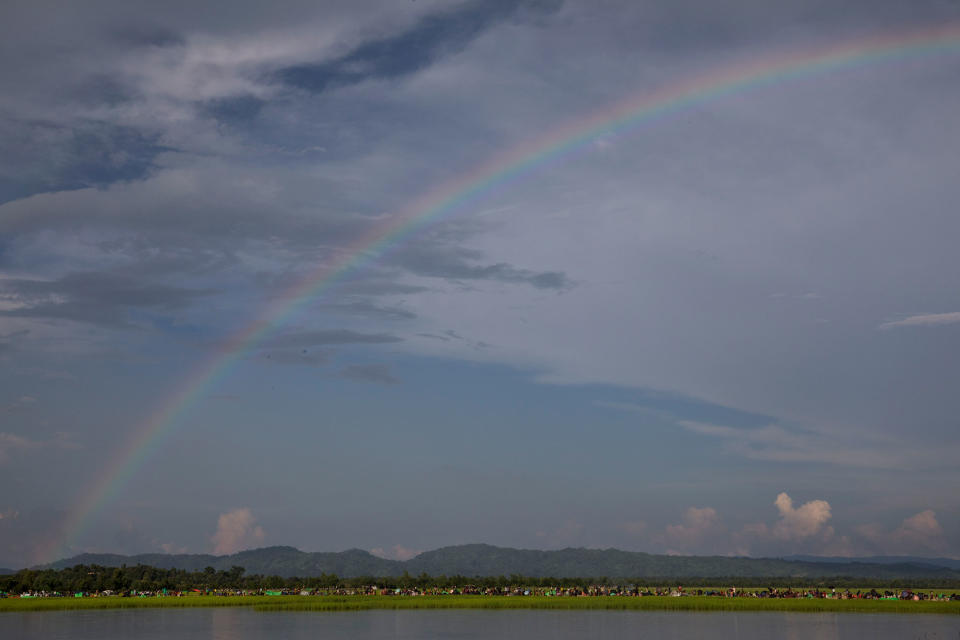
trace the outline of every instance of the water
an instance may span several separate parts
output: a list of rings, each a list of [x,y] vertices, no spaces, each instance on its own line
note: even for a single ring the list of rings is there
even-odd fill
[[[226,640],[297,639],[404,640],[427,639],[581,640],[588,638],[674,639],[697,638],[751,640],[785,639],[792,640],[892,639],[960,640],[960,617],[943,615],[831,614],[764,612],[551,611],[427,610],[340,612],[287,612],[261,613],[243,608],[216,609],[159,609],[8,613],[0,614],[0,638],[12,640],[46,639],[97,640],[123,639],[128,640]]]

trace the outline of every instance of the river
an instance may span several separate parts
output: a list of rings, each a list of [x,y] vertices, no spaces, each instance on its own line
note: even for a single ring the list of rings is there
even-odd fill
[[[926,615],[753,612],[717,612],[469,610],[425,610],[341,612],[257,612],[247,608],[202,608],[0,613],[0,638],[14,640],[61,640],[171,640],[226,640],[297,639],[404,640],[426,639],[473,640],[489,639],[510,640],[582,640],[588,638],[759,640],[777,638],[793,640],[891,639],[960,640],[960,616]]]

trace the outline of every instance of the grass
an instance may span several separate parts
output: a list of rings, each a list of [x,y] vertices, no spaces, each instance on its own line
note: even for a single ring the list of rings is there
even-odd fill
[[[32,598],[26,599],[12,598],[0,599],[0,613],[11,611],[50,611],[112,609],[222,607],[253,607],[266,604],[279,598],[268,596],[212,596],[190,595],[182,597],[113,597],[79,598],[70,597],[54,598]],[[279,597],[292,604],[299,596]]]
[[[144,608],[234,607],[252,607],[258,611],[280,612],[285,611],[352,611],[382,609],[498,609],[724,611],[840,612],[954,614],[960,614],[960,602],[794,599],[730,598],[714,597],[591,597],[417,596],[187,596],[178,597],[124,598],[120,597],[25,599],[11,598],[0,600],[0,612]]]
[[[713,597],[588,597],[584,598],[566,597],[514,597],[476,596],[404,597],[390,596],[386,597],[322,598],[305,598],[284,602],[271,602],[256,606],[257,611],[336,611],[382,609],[538,609],[561,610],[665,610],[688,611],[747,611],[836,612],[935,613],[960,614],[960,602],[928,602],[849,600],[729,598]]]

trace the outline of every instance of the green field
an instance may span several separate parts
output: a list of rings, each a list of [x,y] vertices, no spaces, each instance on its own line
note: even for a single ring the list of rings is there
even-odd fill
[[[712,597],[578,597],[440,596],[187,596],[177,597],[125,598],[121,597],[24,599],[12,598],[0,600],[0,612],[15,611],[46,611],[84,609],[224,607],[252,607],[259,611],[346,611],[380,609],[522,609],[727,611],[853,612],[894,613],[960,614],[960,602],[861,600],[734,598]]]

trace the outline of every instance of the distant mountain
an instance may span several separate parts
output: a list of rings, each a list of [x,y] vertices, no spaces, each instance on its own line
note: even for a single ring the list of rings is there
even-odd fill
[[[937,557],[907,556],[880,556],[846,557],[815,556],[807,555],[791,555],[783,558],[786,560],[806,562],[824,562],[837,563],[852,562],[876,564],[921,564],[947,568],[960,571],[960,559]]]
[[[608,549],[569,548],[553,551],[513,549],[480,544],[447,547],[423,553],[405,562],[383,559],[359,549],[336,552],[304,552],[288,546],[262,548],[225,556],[198,554],[147,554],[128,556],[109,554],[83,554],[47,565],[52,568],[64,568],[80,564],[110,566],[143,564],[159,567],[197,571],[209,566],[219,570],[228,570],[234,566],[243,566],[248,574],[309,577],[327,573],[343,577],[416,575],[423,573],[434,575],[490,576],[518,574],[537,577],[615,577],[635,578],[650,577],[822,577],[841,576],[883,579],[928,578],[960,580],[960,569],[906,559],[887,562],[868,562],[819,558],[815,560],[708,556],[668,556]]]
[[[16,573],[16,571],[12,569],[4,568],[0,567],[0,575],[8,575]]]
[[[243,566],[248,574],[277,575],[286,577],[297,576],[318,576],[323,573],[347,577],[363,575],[383,576],[400,575],[405,571],[403,563],[377,557],[364,550],[354,549],[341,552],[304,552],[290,546],[276,546],[244,551],[230,555],[218,556],[207,554],[143,554],[128,556],[112,554],[84,554],[60,560],[45,566],[57,569],[69,567],[79,564],[113,566],[144,564],[160,568],[172,568],[194,571],[202,570],[208,566],[218,570],[228,570],[234,566]]]
[[[906,563],[890,564],[802,562],[768,558],[705,556],[668,556],[608,549],[571,548],[555,551],[522,550],[476,544],[442,548],[422,554],[404,563],[403,567],[413,575],[425,572],[431,575],[507,575],[514,573],[531,576],[574,577],[721,577],[792,577],[840,576],[886,578],[927,577],[960,578],[960,572],[930,565]]]

